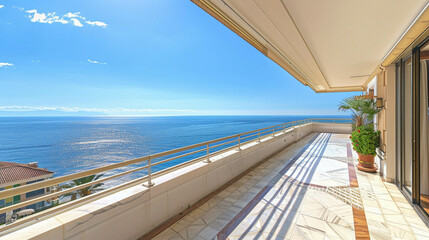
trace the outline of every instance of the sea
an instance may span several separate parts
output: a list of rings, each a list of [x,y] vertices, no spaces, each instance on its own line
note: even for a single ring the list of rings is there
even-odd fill
[[[302,116],[295,115],[265,116],[162,116],[140,117],[6,117],[0,117],[0,161],[23,163],[37,162],[40,167],[54,172],[54,177],[61,176],[106,165],[178,148],[236,134],[284,123],[297,120],[312,118],[349,118],[349,116]],[[188,160],[193,156],[179,159],[157,166],[157,171]],[[134,173],[121,178],[118,183],[143,176],[147,173],[143,171]],[[131,169],[136,166],[129,166],[124,168],[106,173],[108,175]]]

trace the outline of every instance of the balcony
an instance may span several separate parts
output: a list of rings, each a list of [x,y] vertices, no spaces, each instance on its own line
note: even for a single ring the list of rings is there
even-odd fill
[[[308,119],[257,130],[119,163],[20,187],[0,192],[1,199],[44,187],[54,186],[73,179],[114,170],[114,174],[106,174],[104,178],[66,190],[55,192],[24,202],[0,209],[0,213],[18,209],[37,201],[54,198],[99,182],[106,182],[139,171],[146,175],[93,194],[71,201],[21,219],[1,227],[0,239],[151,239],[235,239],[248,237],[254,239],[316,239],[326,237],[344,239],[379,239],[394,238],[411,239],[428,237],[429,230],[394,184],[384,183],[377,174],[369,174],[355,171],[355,156],[348,139],[352,127],[348,120]],[[164,165],[181,158],[187,160],[172,166]]]
[[[217,191],[209,198],[199,202],[177,221],[164,224],[145,238],[165,239],[309,239],[426,239],[429,233],[428,229],[394,184],[383,182],[378,175],[357,171],[354,166],[357,157],[351,149],[347,134],[313,133],[291,146],[272,156],[266,161],[249,171],[234,183]]]

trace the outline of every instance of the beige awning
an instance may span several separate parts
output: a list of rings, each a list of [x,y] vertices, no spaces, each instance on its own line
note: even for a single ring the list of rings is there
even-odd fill
[[[264,54],[282,67],[302,83],[309,86],[317,92],[356,91],[364,90],[368,82],[377,72],[380,66],[392,63],[408,46],[428,28],[429,24],[428,0],[415,0],[411,1],[395,0],[365,0],[355,1],[333,0],[318,1],[302,0],[191,0],[196,4],[240,36]]]

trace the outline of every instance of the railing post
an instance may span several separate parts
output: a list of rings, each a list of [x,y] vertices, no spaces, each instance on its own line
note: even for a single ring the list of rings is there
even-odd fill
[[[151,174],[152,176],[151,171],[151,157],[149,157],[148,164],[148,180],[147,184],[144,184],[142,185],[149,188],[155,185],[152,181],[151,176],[152,178]]]
[[[207,153],[206,158],[203,162],[207,163],[211,163],[211,160],[209,158],[209,145],[208,143],[206,147],[207,149]]]
[[[238,139],[238,151],[241,151],[241,137],[239,134]]]
[[[260,135],[260,130],[258,130],[258,141],[261,142]]]
[[[274,133],[275,131],[273,126],[273,130],[272,135],[274,138]]]
[[[284,132],[285,134],[286,130],[286,124],[284,124],[283,128],[284,127],[283,133]]]

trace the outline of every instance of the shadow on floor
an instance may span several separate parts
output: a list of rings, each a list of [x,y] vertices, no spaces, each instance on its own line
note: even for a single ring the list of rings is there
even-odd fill
[[[290,223],[295,216],[296,212],[294,210],[298,209],[302,202],[303,196],[307,190],[307,186],[302,183],[294,184],[286,184],[292,180],[290,176],[286,176],[285,174],[293,164],[300,160],[291,175],[295,173],[299,176],[303,175],[303,182],[309,182],[313,176],[320,162],[328,144],[331,134],[326,133],[317,135],[293,157],[279,173],[267,186],[263,188],[249,204],[218,234],[218,239],[226,239],[254,208],[278,183],[282,182],[280,186],[276,189],[274,194],[268,199],[263,199],[267,202],[252,222],[241,235],[240,239],[244,238],[255,226],[269,206],[272,205],[273,209],[269,214],[266,221],[263,224],[259,232],[255,235],[253,239],[263,239],[280,238],[285,237],[290,227]],[[276,210],[281,210],[282,212],[277,218],[272,228],[268,230],[267,228],[269,223],[273,218]],[[286,196],[292,196],[284,208],[280,209],[280,204],[283,203]],[[277,198],[282,198],[277,204],[270,203]],[[263,232],[269,233],[269,236],[262,236]]]

